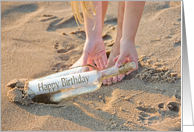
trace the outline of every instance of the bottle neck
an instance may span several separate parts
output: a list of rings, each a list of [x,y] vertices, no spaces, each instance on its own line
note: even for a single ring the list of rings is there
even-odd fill
[[[113,67],[99,71],[97,71],[101,74],[101,78],[102,80],[110,78],[116,76],[120,74],[119,71],[119,69],[114,66]]]

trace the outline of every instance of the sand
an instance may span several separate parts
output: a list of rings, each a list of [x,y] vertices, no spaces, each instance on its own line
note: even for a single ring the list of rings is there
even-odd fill
[[[41,103],[36,103],[26,106],[19,103],[12,103],[7,96],[9,89],[6,85],[13,79],[29,78],[33,79],[41,77],[67,69],[78,60],[81,55],[85,40],[85,34],[84,27],[78,28],[74,19],[69,2],[34,2],[27,1],[23,2],[1,2],[1,131],[42,131],[94,131],[101,131],[99,130],[113,131],[117,130],[124,131],[134,130],[157,131],[168,131],[181,130],[181,7],[180,2],[160,2],[148,1],[145,6],[143,14],[136,37],[136,47],[139,58],[139,69],[126,76],[122,81],[110,86],[103,86],[96,92],[76,97],[72,99],[66,100],[57,105],[52,105]],[[109,6],[107,12],[103,29],[103,39],[105,43],[107,51],[110,51],[115,40],[117,28],[117,6],[118,2],[109,2]]]

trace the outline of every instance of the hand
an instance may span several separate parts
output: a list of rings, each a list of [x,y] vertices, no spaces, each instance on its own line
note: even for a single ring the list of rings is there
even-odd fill
[[[136,65],[136,69],[129,71],[126,73],[127,75],[133,71],[138,69],[138,56],[135,45],[134,40],[129,40],[121,39],[120,46],[120,55],[119,55],[112,60],[115,62],[116,62],[116,67],[120,67],[122,64],[123,63],[131,62],[134,61]]]
[[[87,39],[83,50],[83,61],[82,65],[89,64],[93,64],[93,59],[99,69],[105,69],[105,68],[107,64],[107,58],[106,54],[105,47],[104,43],[101,37],[97,38]]]

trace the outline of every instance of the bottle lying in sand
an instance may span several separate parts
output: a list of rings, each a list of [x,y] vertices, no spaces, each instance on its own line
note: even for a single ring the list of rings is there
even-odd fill
[[[114,66],[110,68],[103,70],[99,71],[95,66],[91,65],[87,65],[82,67],[80,66],[54,74],[44,77],[25,82],[24,90],[22,92],[35,102],[50,103],[57,103],[64,99],[71,98],[80,95],[96,91],[100,88],[102,84],[102,80],[121,74],[124,74],[131,70],[135,69],[136,66],[134,62],[129,62],[125,64],[124,64],[118,68]]]

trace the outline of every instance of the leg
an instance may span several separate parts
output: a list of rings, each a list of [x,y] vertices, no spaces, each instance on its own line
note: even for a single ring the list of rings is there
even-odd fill
[[[111,50],[110,56],[109,56],[107,68],[114,66],[116,64],[113,61],[114,58],[119,55],[120,51],[120,40],[122,36],[122,29],[124,14],[125,5],[125,1],[119,1],[118,8],[117,26],[117,33],[115,42]],[[103,84],[106,85],[106,84],[111,85],[112,83],[116,83],[117,81],[121,81],[124,77],[126,75],[119,75],[117,78],[117,76],[103,81]]]

